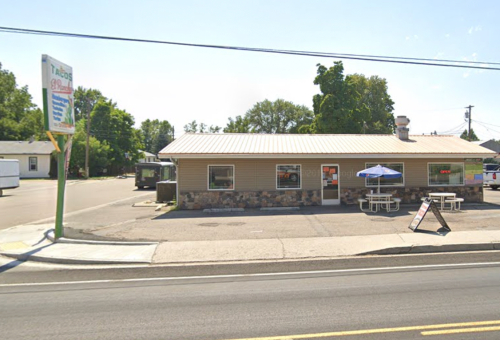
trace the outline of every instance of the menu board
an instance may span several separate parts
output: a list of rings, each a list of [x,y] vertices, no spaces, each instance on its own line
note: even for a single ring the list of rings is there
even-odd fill
[[[436,205],[432,199],[426,198],[423,202],[420,208],[410,224],[409,227],[411,229],[415,232],[426,215],[429,209],[429,207],[436,217],[436,218],[443,228],[448,231],[451,231],[450,227],[447,224],[439,209]]]

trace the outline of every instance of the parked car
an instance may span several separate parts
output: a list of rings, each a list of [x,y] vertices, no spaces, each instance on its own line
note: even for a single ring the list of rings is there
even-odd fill
[[[496,164],[495,166],[484,167],[483,178],[483,182],[484,184],[489,186],[492,190],[497,190],[500,185],[500,165]],[[484,164],[487,165],[492,165],[490,164]]]

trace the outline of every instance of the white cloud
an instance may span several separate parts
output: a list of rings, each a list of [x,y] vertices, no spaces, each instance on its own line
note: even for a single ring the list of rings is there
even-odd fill
[[[445,38],[450,38],[450,34],[448,32],[446,35],[445,33]]]
[[[475,52],[474,51],[471,55],[471,57],[465,56],[461,58],[465,61],[477,61],[477,53]]]
[[[405,40],[409,41],[407,40],[410,40],[410,38],[411,37],[407,36],[406,35]]]
[[[419,38],[419,36],[418,35],[414,35],[414,37],[417,41]]]
[[[477,32],[482,31],[482,26],[480,25],[476,25],[478,26],[471,26],[468,31],[469,36],[470,35],[474,32]]]
[[[434,57],[433,59],[441,59],[444,55],[444,53],[442,52],[438,52]]]

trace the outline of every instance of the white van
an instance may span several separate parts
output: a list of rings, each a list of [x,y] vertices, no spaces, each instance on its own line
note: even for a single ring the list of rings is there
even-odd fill
[[[2,190],[15,188],[19,187],[19,179],[20,175],[19,168],[19,160],[15,159],[0,159],[0,197],[3,193]]]

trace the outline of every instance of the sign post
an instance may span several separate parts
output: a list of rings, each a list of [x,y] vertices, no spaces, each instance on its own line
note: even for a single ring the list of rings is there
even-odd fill
[[[57,239],[63,236],[63,224],[64,198],[66,178],[66,154],[69,162],[71,143],[68,143],[68,147],[65,146],[65,135],[70,139],[75,130],[74,104],[73,91],[73,73],[71,67],[47,55],[42,55],[42,77],[43,99],[44,123],[47,134],[53,143],[57,151],[58,171],[58,178],[57,203],[55,229],[55,238]],[[57,143],[52,134],[52,133],[57,134]]]

